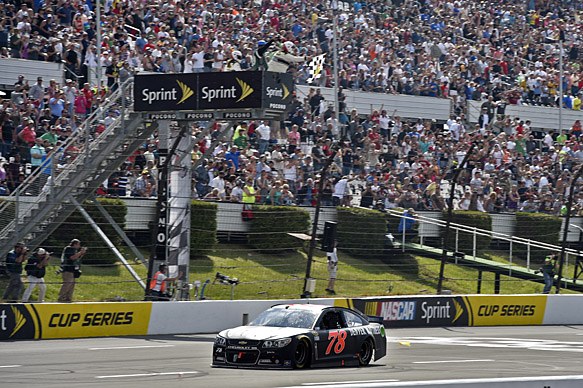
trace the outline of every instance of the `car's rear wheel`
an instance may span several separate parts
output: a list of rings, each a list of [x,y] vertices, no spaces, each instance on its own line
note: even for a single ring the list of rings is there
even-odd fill
[[[374,350],[374,346],[373,342],[371,338],[368,338],[362,343],[360,351],[358,355],[359,363],[362,366],[366,366],[371,362],[373,355]]]
[[[307,340],[305,338],[300,340],[296,346],[294,357],[294,368],[301,369],[306,367],[309,365],[310,355],[310,346]]]

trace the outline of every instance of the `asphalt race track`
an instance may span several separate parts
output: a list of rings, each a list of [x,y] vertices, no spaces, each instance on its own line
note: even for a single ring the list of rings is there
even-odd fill
[[[583,375],[583,326],[524,327],[487,327],[412,329],[388,329],[388,356],[366,368],[334,368],[291,371],[218,369],[209,367],[214,335],[194,335],[29,341],[0,342],[0,387],[141,387],[300,387],[377,387],[432,380]],[[583,386],[582,381],[570,386]],[[557,383],[552,388],[565,386]]]

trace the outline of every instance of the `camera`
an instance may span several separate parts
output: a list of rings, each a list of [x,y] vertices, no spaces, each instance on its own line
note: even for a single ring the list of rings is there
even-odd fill
[[[239,282],[238,278],[230,278],[229,276],[221,274],[220,272],[217,272],[215,276],[215,281],[218,280],[220,284],[229,285],[237,285]]]

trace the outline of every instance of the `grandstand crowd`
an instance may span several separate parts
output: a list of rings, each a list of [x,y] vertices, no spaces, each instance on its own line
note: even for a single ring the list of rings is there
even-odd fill
[[[560,133],[548,133],[536,139],[527,118],[508,117],[504,109],[509,104],[559,105],[578,111],[581,106],[581,2],[572,1],[408,1],[404,0],[336,2],[311,1],[220,1],[210,2],[106,1],[103,5],[101,58],[97,57],[96,22],[93,7],[82,1],[61,0],[30,3],[7,1],[0,5],[0,57],[65,63],[68,80],[62,85],[52,80],[18,78],[11,97],[3,101],[0,116],[1,132],[0,193],[11,193],[26,176],[25,162],[37,169],[53,148],[66,139],[117,85],[138,72],[216,72],[224,70],[236,51],[242,55],[237,61],[242,71],[253,67],[257,47],[268,43],[274,51],[284,42],[293,42],[299,54],[312,58],[324,52],[326,63],[309,96],[297,96],[284,122],[242,121],[228,136],[221,136],[221,124],[193,150],[193,160],[201,159],[214,140],[220,140],[193,174],[196,196],[210,200],[243,201],[250,181],[258,203],[314,205],[319,171],[327,157],[334,153],[329,179],[324,186],[324,205],[342,205],[442,209],[445,205],[443,181],[450,178],[453,166],[461,162],[472,141],[478,144],[460,181],[462,190],[455,204],[458,209],[494,212],[533,211],[560,215],[575,167],[583,160],[580,144],[581,122],[570,123],[571,129]],[[343,91],[348,89],[452,99],[453,115],[447,123],[404,119],[388,106],[368,112],[349,111],[345,105]],[[100,195],[156,196],[157,143],[153,138],[100,189]],[[339,114],[324,100],[317,87],[332,86],[332,17],[338,18]],[[464,116],[467,100],[483,101],[479,123],[472,127]],[[306,61],[288,66],[297,83],[305,84],[312,75]],[[104,67],[105,83],[99,86],[87,82],[98,67]],[[120,113],[113,107],[94,130],[100,131]],[[577,210],[583,213],[583,197],[577,193]],[[559,75],[559,56],[563,53],[563,79]],[[74,158],[79,149],[72,149],[65,157]]]

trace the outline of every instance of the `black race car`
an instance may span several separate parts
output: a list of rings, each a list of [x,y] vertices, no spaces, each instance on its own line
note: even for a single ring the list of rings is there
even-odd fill
[[[247,325],[221,331],[214,341],[212,367],[258,367],[281,368],[304,368],[310,366],[367,366],[373,358],[375,361],[386,355],[386,343],[385,330],[380,317],[366,316],[359,312],[345,308],[322,305],[306,304],[287,304],[273,306]]]

